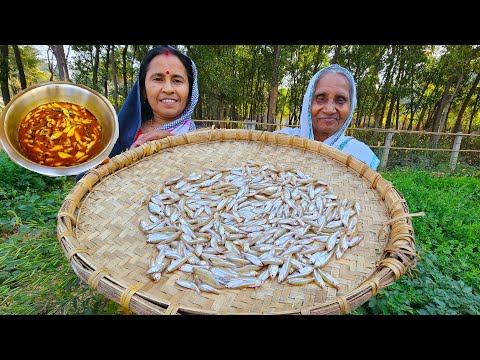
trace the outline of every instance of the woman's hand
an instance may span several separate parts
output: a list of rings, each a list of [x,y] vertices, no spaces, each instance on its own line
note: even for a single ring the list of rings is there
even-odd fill
[[[154,140],[165,138],[165,137],[175,135],[165,130],[154,130],[147,133],[144,133],[140,135],[139,136],[135,142],[131,145],[130,149],[136,148],[144,143],[149,141]]]

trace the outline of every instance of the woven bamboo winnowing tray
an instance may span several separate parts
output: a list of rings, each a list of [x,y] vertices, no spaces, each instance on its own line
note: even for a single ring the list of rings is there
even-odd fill
[[[107,163],[89,171],[75,186],[67,196],[58,213],[57,232],[60,245],[77,276],[92,288],[136,314],[345,314],[361,305],[383,288],[391,284],[416,264],[417,256],[411,219],[405,199],[394,187],[379,174],[357,159],[322,143],[298,137],[269,132],[238,130],[202,130],[150,142],[116,156]],[[222,289],[220,294],[200,293],[178,286],[175,281],[188,275],[180,271],[165,272],[157,283],[145,275],[152,257],[158,252],[153,244],[148,243],[139,226],[139,220],[147,218],[148,208],[143,202],[145,197],[156,191],[162,181],[177,175],[201,174],[208,170],[242,166],[248,161],[285,165],[299,170],[310,177],[324,181],[339,198],[359,201],[362,209],[359,216],[360,234],[365,237],[360,244],[347,250],[341,259],[333,258],[324,269],[340,282],[339,290],[329,286],[325,291],[313,283],[301,286],[295,286],[268,279],[258,288]]]

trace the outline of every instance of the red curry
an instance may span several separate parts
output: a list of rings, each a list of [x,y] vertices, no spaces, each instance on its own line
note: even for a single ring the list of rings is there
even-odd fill
[[[85,162],[95,154],[101,143],[102,133],[102,128],[95,116],[83,106],[67,102],[51,102],[40,106],[29,112],[20,124],[19,133],[20,146],[26,157],[35,162],[44,165],[56,167],[61,166],[70,166]]]

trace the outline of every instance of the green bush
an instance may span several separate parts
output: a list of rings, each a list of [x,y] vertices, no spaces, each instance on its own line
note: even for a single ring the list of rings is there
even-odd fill
[[[480,283],[478,279],[480,275],[479,263],[480,259],[478,244],[480,231],[480,209],[478,205],[480,198],[480,180],[474,168],[461,169],[457,172],[464,175],[422,171],[403,168],[398,168],[383,174],[405,197],[411,213],[424,211],[426,216],[412,218],[417,247],[421,257],[417,266],[411,274],[406,275],[388,287],[354,312],[358,314],[480,314]]]
[[[74,184],[74,177],[49,177],[35,173],[14,164],[4,153],[0,151],[0,171],[2,175],[0,186],[0,314],[76,314],[117,313],[119,307],[113,302],[94,292],[87,286],[81,283],[71,268],[59,246],[56,233],[56,215],[66,196]]]

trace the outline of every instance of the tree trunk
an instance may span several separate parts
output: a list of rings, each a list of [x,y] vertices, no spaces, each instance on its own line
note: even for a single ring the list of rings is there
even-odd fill
[[[131,75],[129,78],[131,82],[131,83],[129,87],[130,89],[132,88],[135,81],[135,75],[134,71],[135,71],[133,66],[131,66]],[[138,50],[138,45],[133,45],[133,51],[131,59],[136,59],[137,54]],[[133,60],[132,61],[133,63]]]
[[[395,95],[392,95],[391,99],[390,100],[389,108],[386,119],[385,128],[388,129],[391,127],[391,123],[393,111],[395,106]]]
[[[415,130],[415,131],[419,131],[424,118],[427,107],[428,106],[424,106],[421,111]]]
[[[253,87],[254,89],[255,73],[255,69],[254,65],[256,62],[256,53],[254,53],[253,58],[251,69],[251,76],[249,80],[250,80],[249,98],[253,100],[254,98],[254,92]],[[249,120],[253,120],[254,112],[254,103],[255,102],[251,101],[249,114],[248,117]]]
[[[442,117],[439,129],[445,129],[446,132],[446,128],[448,116],[451,110],[451,106],[453,102],[454,99],[458,93],[460,86],[461,83],[463,79],[463,75],[460,75],[457,82],[454,90],[451,96],[448,100],[446,106],[446,111]]]
[[[112,45],[111,55],[112,67],[112,75],[114,87],[114,92],[113,94],[114,104],[115,109],[118,113],[118,83],[116,75],[116,70],[115,51],[115,45]]]
[[[395,121],[395,127],[398,131],[399,128],[399,124],[400,110],[399,104],[400,102],[399,98],[396,98],[395,110],[396,114]],[[403,121],[402,125],[402,129],[404,127],[405,123],[405,121]]]
[[[445,120],[442,124],[442,129],[441,127],[440,132],[447,132],[447,123]],[[444,117],[445,117],[447,120],[450,113],[451,109],[450,103],[448,107],[447,106],[447,111]]]
[[[256,78],[256,84],[255,89],[253,95],[254,100],[253,103],[253,115],[252,119],[256,121],[258,113],[257,112],[258,105],[260,104],[257,94],[259,94],[259,91],[261,83],[260,79],[261,77],[260,73],[260,69],[258,69]]]
[[[122,53],[122,63],[123,69],[122,67],[123,83],[123,93],[125,100],[128,95],[128,91],[127,74],[127,61],[126,61],[128,45],[125,45],[125,46]]]
[[[50,73],[49,81],[53,81],[54,79],[55,65],[54,67],[53,60],[53,53],[51,58],[50,55],[51,50],[52,49],[48,48],[47,55],[47,63],[48,69]]]
[[[458,92],[460,84],[462,80],[463,76],[461,74],[458,78],[455,88],[450,98],[449,99],[447,95],[447,100],[444,108],[445,110],[438,113],[437,114],[435,125],[439,116],[438,127],[434,131],[441,132],[445,132],[447,123],[448,115],[450,112],[452,102]],[[432,143],[434,148],[438,147],[438,143],[440,136],[436,134],[432,136]],[[441,116],[438,115],[441,114]]]
[[[221,129],[225,129],[226,127],[226,123],[224,122],[225,118],[224,105],[224,101],[222,100],[219,101],[218,110],[218,118],[220,121],[220,127]]]
[[[9,72],[8,57],[8,45],[0,45],[0,84],[2,95],[4,106],[11,101],[8,83]]]
[[[233,121],[239,121],[239,116],[238,114],[236,105],[233,105],[231,109],[231,117]]]
[[[389,92],[390,85],[391,81],[391,77],[393,72],[392,70],[394,66],[395,62],[395,58],[396,50],[395,46],[392,47],[392,53],[389,58],[389,64],[386,71],[386,75],[384,83],[381,89],[381,94],[376,111],[374,117],[374,128],[380,128],[384,113],[386,105],[386,98]],[[375,144],[378,140],[378,132],[375,132],[374,139]]]
[[[62,81],[70,81],[68,69],[65,54],[63,45],[48,45],[52,52],[55,57],[57,63],[57,67],[59,72],[59,79]]]
[[[104,82],[104,94],[108,99],[108,79],[109,69],[109,65],[110,59],[109,61],[110,51],[110,45],[107,45],[107,50],[105,62]]]
[[[415,108],[412,107],[411,112],[410,121],[408,126],[408,130],[411,130],[413,126],[414,116],[414,114],[418,109],[421,105],[425,94],[431,82],[431,77],[429,77],[424,88],[423,89],[422,94],[418,100],[417,104]],[[413,102],[414,93],[412,89],[412,100]],[[422,108],[422,112],[424,115],[425,108],[426,107]],[[419,122],[423,121],[423,115],[422,118]],[[417,126],[418,128],[418,124],[417,122]]]
[[[20,53],[18,45],[12,45],[13,47],[16,63],[19,74],[19,76],[21,87],[22,90],[27,88],[26,76],[25,75],[23,64]]]
[[[462,120],[464,113],[471,98],[475,91],[480,80],[480,72],[479,72],[476,77],[463,103],[460,111],[457,117],[457,119],[453,129],[453,133],[459,132],[461,125]]]
[[[396,91],[394,91],[395,105],[395,110],[396,114],[395,121],[395,129],[399,129],[400,105],[400,99],[401,95],[400,91],[403,89],[405,81],[405,57],[402,56],[404,52],[404,48],[401,48],[399,58],[400,56],[400,64],[398,74],[398,78],[399,78],[395,83]]]
[[[433,125],[432,132],[438,132],[441,127],[442,117],[444,110],[448,100],[448,96],[449,90],[451,86],[453,83],[453,77],[451,77],[448,81],[446,85],[435,116]],[[431,139],[431,143],[433,148],[437,147],[440,136],[438,134],[434,134]]]
[[[467,132],[469,134],[471,133],[472,123],[477,111],[477,107],[480,93],[480,88],[479,91],[477,93],[476,99],[472,110],[471,115]]]
[[[320,62],[320,59],[322,51],[323,45],[319,45],[318,48],[315,64],[313,72],[314,72],[314,74],[318,71]]]
[[[342,45],[336,45],[334,55],[331,61],[332,64],[336,64],[338,63],[338,59],[340,54],[340,52]]]
[[[429,112],[427,118],[425,125],[423,130],[428,130],[433,131],[433,122],[436,117],[439,110],[440,100],[439,100]]]
[[[98,73],[99,65],[100,49],[100,45],[95,45],[95,54],[93,68],[92,70],[93,74],[93,88],[97,90],[99,90],[98,85]]]
[[[362,98],[360,102],[362,104],[358,111],[357,112],[357,116],[354,125],[355,128],[361,126],[361,120],[364,116],[366,104],[366,93]]]
[[[199,96],[198,101],[193,114],[192,115],[192,119],[195,120],[200,120],[200,121],[204,119],[203,115],[202,102],[202,98],[203,97]]]
[[[408,125],[407,130],[412,130],[413,124],[414,119],[413,114],[412,114],[409,120],[409,121]]]
[[[277,102],[278,96],[278,87],[279,83],[278,76],[279,71],[278,71],[281,48],[281,45],[275,45],[274,50],[273,68],[272,77],[271,88],[269,96],[269,102],[268,106],[267,115],[268,131],[273,131],[275,122]]]

